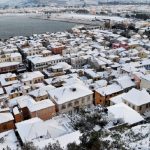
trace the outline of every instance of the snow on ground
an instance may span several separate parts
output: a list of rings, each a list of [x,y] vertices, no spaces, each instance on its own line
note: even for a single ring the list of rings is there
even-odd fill
[[[86,20],[84,21],[88,20],[91,21],[96,18],[97,19],[101,20],[105,19],[109,19],[113,21],[121,21],[119,22],[126,20],[126,18],[119,17],[115,16],[101,16],[95,15],[85,14],[81,14],[69,13],[66,13],[57,15],[54,14],[56,18],[58,18],[65,19],[63,18],[68,19],[70,19],[75,20],[73,19],[82,20]]]
[[[64,135],[56,138],[51,138],[43,141],[37,142],[34,143],[35,146],[37,146],[42,149],[43,148],[49,144],[50,143],[52,144],[57,142],[58,141],[60,145],[64,150],[66,149],[68,144],[71,143],[75,142],[76,144],[80,144],[80,142],[79,138],[81,135],[82,134],[78,131],[77,131],[67,134]]]
[[[11,150],[16,150],[17,148],[18,146],[19,148],[19,142],[18,144],[17,138],[13,130],[11,130],[1,133],[0,134],[0,150],[8,149],[7,148],[7,146],[11,148]]]
[[[127,130],[123,135],[123,140],[125,140],[128,145],[129,143],[129,145],[132,149],[134,148],[136,150],[150,150],[150,123],[146,124],[140,125],[130,128],[132,129]]]

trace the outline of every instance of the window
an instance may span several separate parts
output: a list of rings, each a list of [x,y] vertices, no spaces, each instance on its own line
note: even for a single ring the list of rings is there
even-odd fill
[[[148,108],[148,104],[146,104],[146,108]]]
[[[79,103],[79,101],[75,101],[75,105],[78,105]]]
[[[62,108],[60,109],[66,109],[66,105],[62,105]]]
[[[72,107],[72,103],[70,103],[69,102],[68,107]]]
[[[139,110],[142,110],[142,107],[140,105]]]
[[[81,102],[84,103],[84,99],[83,97]]]

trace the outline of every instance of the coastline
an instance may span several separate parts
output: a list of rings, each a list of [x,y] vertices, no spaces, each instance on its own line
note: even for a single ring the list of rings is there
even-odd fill
[[[64,19],[56,18],[46,18],[38,17],[34,16],[36,17],[29,17],[32,19],[38,19],[50,21],[64,22],[71,23],[79,24],[90,25],[95,26],[99,25],[99,23],[89,22],[79,20],[79,21],[74,19],[74,20],[65,19],[64,17]]]
[[[0,18],[2,16],[6,17],[5,16],[7,17],[8,15],[9,17],[14,16],[29,16],[30,17],[31,16],[42,15],[41,13],[0,13]]]

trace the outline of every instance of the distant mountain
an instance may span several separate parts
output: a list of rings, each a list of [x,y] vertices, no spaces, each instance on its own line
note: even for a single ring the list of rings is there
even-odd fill
[[[136,2],[134,3],[138,2],[136,3],[141,2],[145,2],[150,3],[150,0],[125,0],[127,1],[123,0],[0,0],[0,5],[1,9],[3,7],[16,7],[14,6],[20,7],[35,6],[41,6],[46,5],[44,6],[48,5],[55,4],[53,3],[60,5],[58,4],[62,5],[66,5],[68,2],[73,3],[79,3],[79,1],[87,3],[88,1],[89,5],[91,2],[91,4],[101,2]]]
[[[50,5],[52,3],[54,3],[60,0],[0,0],[0,7],[9,6],[9,7],[13,7],[17,6],[20,7],[35,6]]]

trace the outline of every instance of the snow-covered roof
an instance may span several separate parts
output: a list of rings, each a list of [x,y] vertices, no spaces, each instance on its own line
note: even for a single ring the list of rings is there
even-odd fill
[[[3,138],[4,138],[4,142],[3,143],[2,142],[0,146],[0,150],[7,149],[7,147],[12,148],[10,149],[14,150],[18,149],[19,143],[14,131],[15,130],[11,130],[4,132],[0,133],[0,139]]]
[[[11,113],[7,112],[3,112],[5,113],[0,113],[0,124],[3,123],[14,120],[14,119]]]
[[[12,53],[10,54],[12,58],[15,57],[21,57],[21,54],[16,52],[17,53]]]
[[[134,88],[132,89],[127,93],[123,95],[123,99],[129,102],[130,103],[135,104],[133,105],[139,106],[149,103],[150,103],[150,95],[149,94],[145,89],[141,90],[141,91]]]
[[[24,142],[31,141],[35,138],[39,136],[42,136],[47,134],[47,131],[44,130],[44,125],[40,123],[42,123],[44,122],[40,119],[36,117],[37,118],[34,118],[24,121],[17,123],[16,122],[16,127],[20,137],[22,138],[20,139]]]
[[[2,62],[4,63],[0,63],[0,68],[4,67],[15,66],[19,65],[21,63],[19,62]]]
[[[85,69],[84,72],[93,78],[99,78],[100,76],[92,69]]]
[[[60,62],[55,65],[51,67],[53,68],[51,69],[57,69],[62,68],[64,70],[68,70],[72,68],[71,65],[70,65],[65,62]]]
[[[29,95],[36,97],[38,97],[43,96],[48,94],[45,90],[37,89],[36,90],[29,92]]]
[[[54,106],[55,106],[53,102],[49,99],[45,99],[45,100],[40,101],[32,103],[31,102],[28,106],[29,111],[30,109],[30,112],[34,112],[40,110]]]
[[[67,149],[67,145],[70,143],[76,142],[74,143],[79,144],[80,144],[80,137],[82,134],[78,131],[74,131],[76,132],[72,132],[56,138],[52,138],[48,139],[38,142],[34,142],[35,146],[40,146],[38,147],[42,149],[50,143],[52,144],[57,142],[58,141],[62,149],[63,148],[64,150]]]
[[[87,87],[77,83],[75,83],[75,84],[62,87],[58,88],[55,89],[50,91],[49,93],[52,98],[54,99],[57,104],[62,104],[66,102],[74,100],[80,98],[93,94],[93,92],[87,88]]]
[[[107,81],[105,80],[98,80],[94,82],[100,87],[108,86],[107,85]]]
[[[33,98],[27,95],[22,95],[24,96],[21,96],[11,99],[11,101],[9,101],[9,103],[10,107],[14,106],[18,104],[20,107],[21,108],[27,107],[27,106],[29,102],[33,102],[34,104],[34,102]]]
[[[104,96],[108,95],[119,92],[120,91],[122,91],[121,85],[120,87],[118,84],[114,83],[115,84],[108,85],[105,87],[100,88],[96,89],[96,93],[97,92]]]
[[[118,77],[120,78],[113,80],[115,81],[124,89],[135,86],[135,83],[133,82],[129,76],[121,76],[123,77]]]
[[[35,78],[44,77],[44,75],[39,71],[36,71],[32,72],[26,72],[22,74],[22,79],[20,80],[25,81],[29,81],[35,79]]]
[[[30,56],[30,61],[34,64],[44,63],[48,62],[47,63],[49,62],[58,60],[62,60],[64,58],[60,55],[51,55],[53,56],[41,57],[33,57],[31,58]]]
[[[23,142],[31,141],[33,142],[42,141],[44,140],[53,138],[53,139],[66,134],[71,133],[74,131],[70,126],[68,123],[70,122],[70,119],[66,117],[62,116],[56,116],[51,119],[46,121],[42,121],[42,120],[36,117],[28,120],[17,123],[16,124],[17,129],[20,136]]]
[[[19,113],[18,107],[14,107],[13,110],[14,115],[20,114]]]
[[[108,113],[112,114],[113,115],[115,119],[123,119],[125,123],[128,123],[130,125],[137,123],[143,120],[144,120],[142,116],[137,112],[125,104],[123,103],[118,103],[118,104],[107,107],[108,111]]]
[[[7,78],[15,78],[16,76],[16,74],[8,73],[4,74],[1,74],[0,77],[0,81],[2,86],[10,85],[16,83],[20,81],[17,80],[13,80],[7,81]]]
[[[110,98],[110,102],[111,101],[115,104],[122,103],[123,101],[123,99],[122,98],[125,93],[123,93],[114,97]]]

